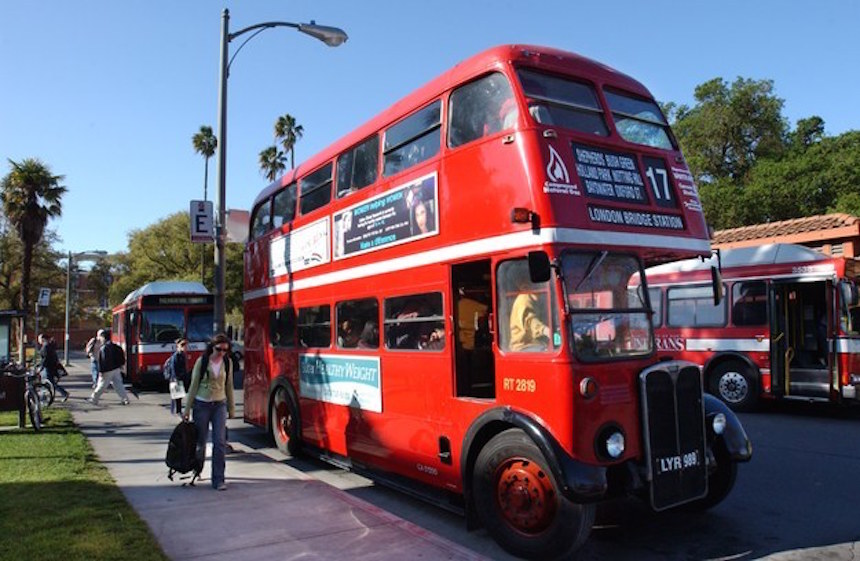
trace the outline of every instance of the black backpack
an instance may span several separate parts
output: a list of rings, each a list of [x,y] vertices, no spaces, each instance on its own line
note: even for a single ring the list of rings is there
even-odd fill
[[[169,469],[168,478],[172,481],[175,473],[185,474],[194,471],[189,484],[193,486],[196,479],[200,477],[203,467],[203,461],[198,461],[196,452],[197,444],[197,427],[193,422],[182,420],[174,429],[169,441],[165,461]]]

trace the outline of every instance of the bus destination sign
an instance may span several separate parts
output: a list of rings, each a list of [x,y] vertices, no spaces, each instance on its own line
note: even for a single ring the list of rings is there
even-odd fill
[[[648,200],[645,191],[645,186],[634,156],[586,146],[574,144],[573,148],[576,165],[576,171],[582,182],[585,195],[594,198],[629,203],[647,204]]]

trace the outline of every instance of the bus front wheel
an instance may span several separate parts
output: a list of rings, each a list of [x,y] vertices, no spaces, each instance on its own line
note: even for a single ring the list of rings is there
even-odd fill
[[[483,524],[490,534],[504,549],[518,556],[534,559],[550,559],[568,555],[582,545],[588,536],[594,521],[595,506],[572,503],[561,494],[559,485],[548,468],[548,463],[535,443],[521,429],[509,429],[493,437],[478,455],[473,474],[473,488],[476,508]]]
[[[720,364],[714,368],[710,377],[711,385],[711,393],[717,396],[734,411],[750,411],[754,409],[758,401],[759,390],[757,376],[752,372],[750,367],[738,361],[729,361]]]
[[[271,433],[276,446],[282,453],[296,456],[300,449],[299,417],[296,405],[286,389],[282,387],[277,389],[273,398],[270,411]]]

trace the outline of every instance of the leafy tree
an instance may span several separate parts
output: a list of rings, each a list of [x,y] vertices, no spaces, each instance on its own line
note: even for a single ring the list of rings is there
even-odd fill
[[[201,126],[198,132],[193,135],[192,140],[192,144],[195,152],[203,156],[205,164],[204,169],[204,201],[207,200],[208,182],[208,161],[215,153],[218,142],[210,126]]]
[[[65,177],[53,174],[47,165],[35,158],[28,158],[18,162],[8,160],[12,168],[10,172],[2,181],[0,196],[7,219],[16,230],[23,244],[20,309],[29,313],[30,305],[30,287],[32,268],[33,250],[42,238],[47,223],[50,218],[59,217],[62,211],[61,200],[67,189],[60,184]],[[23,344],[19,352],[23,361]],[[22,319],[21,327],[23,332],[24,323]]]
[[[716,78],[698,86],[695,90],[696,105],[692,108],[682,105],[667,104],[663,106],[675,119],[673,128],[679,140],[692,172],[698,183],[702,184],[727,179],[736,183],[743,183],[758,159],[778,157],[784,151],[787,125],[782,115],[783,100],[775,96],[772,81],[738,78],[730,85],[721,78]]]
[[[188,212],[177,212],[145,228],[132,231],[129,235],[129,252],[117,256],[116,263],[112,265],[110,273],[114,280],[110,287],[110,305],[115,305],[122,301],[130,292],[149,282],[160,280],[178,280],[199,281],[199,273],[195,256],[194,245],[189,238],[190,220]],[[243,247],[239,244],[226,244],[226,284],[225,289],[228,309],[242,306],[243,274]],[[207,284],[211,283],[211,277],[207,277]]]
[[[259,164],[262,174],[270,181],[274,181],[286,167],[284,153],[278,149],[274,144],[266,148],[259,153]]]
[[[295,144],[303,135],[304,130],[302,125],[297,124],[296,119],[288,113],[277,118],[274,127],[274,132],[275,140],[280,142],[284,152],[290,154],[290,159],[291,169],[295,169],[294,152]]]

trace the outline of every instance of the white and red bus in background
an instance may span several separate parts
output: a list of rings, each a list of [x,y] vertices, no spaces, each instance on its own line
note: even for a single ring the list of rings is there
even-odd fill
[[[750,444],[736,416],[717,399],[703,393],[699,367],[682,361],[657,362],[646,290],[629,288],[649,265],[711,253],[697,190],[665,118],[646,88],[630,77],[578,55],[536,46],[501,46],[468,59],[399,102],[263,190],[254,203],[245,255],[244,420],[270,431],[280,449],[293,454],[302,449],[464,511],[471,528],[482,523],[501,545],[517,555],[543,559],[570,551],[587,539],[597,501],[628,494],[641,496],[657,511],[684,504],[704,509],[723,500],[734,484],[737,462],[750,459]]]
[[[838,257],[831,258],[806,247],[788,244],[773,244],[765,246],[722,250],[719,255],[726,298],[717,306],[711,297],[710,268],[717,265],[717,256],[705,261],[691,260],[654,267],[647,271],[658,355],[691,361],[703,366],[706,388],[736,410],[752,410],[760,399],[794,399],[857,403],[860,397],[860,313],[857,282],[860,277],[860,261]]]
[[[163,363],[175,350],[175,341],[182,336],[189,340],[188,348],[191,364],[204,351],[206,343],[213,336],[213,296],[201,283],[185,281],[156,281],[144,285],[130,293],[113,311],[112,327],[113,341],[122,346],[126,354],[126,379],[137,386],[164,386]]]

